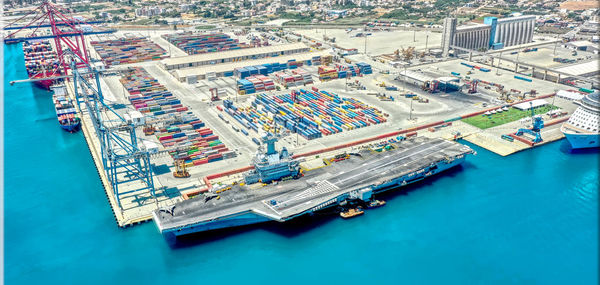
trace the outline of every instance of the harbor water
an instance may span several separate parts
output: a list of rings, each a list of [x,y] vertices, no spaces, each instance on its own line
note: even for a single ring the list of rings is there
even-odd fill
[[[126,229],[118,229],[82,133],[70,134],[61,130],[55,117],[50,93],[27,84],[9,85],[9,81],[27,77],[20,45],[7,45],[5,49],[5,124],[5,284],[184,284],[270,284],[274,283],[299,284],[472,284],[598,284],[598,172],[600,153],[596,150],[571,153],[565,139],[503,158],[473,145],[479,155],[469,157],[465,165],[383,197],[388,202],[385,207],[369,210],[361,217],[344,220],[335,215],[318,215],[283,224],[273,223],[198,235],[173,245],[166,242],[151,222]]]

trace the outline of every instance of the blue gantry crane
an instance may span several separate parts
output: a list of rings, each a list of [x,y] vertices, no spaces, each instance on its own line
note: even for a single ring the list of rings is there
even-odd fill
[[[100,72],[88,64],[84,67],[85,71],[81,72],[74,59],[71,64],[73,83],[79,109],[85,108],[92,121],[94,129],[100,143],[102,163],[115,198],[118,204],[122,208],[121,199],[122,195],[140,193],[149,191],[152,197],[156,197],[150,160],[150,154],[143,145],[138,145],[138,141],[133,123],[126,120],[110,106],[104,102],[100,82]],[[126,187],[122,187],[127,183]]]
[[[543,141],[541,137],[541,129],[544,128],[544,123],[542,118],[540,114],[536,116],[534,111],[533,104],[530,100],[530,106],[532,123],[532,127],[531,129],[523,128],[519,128],[515,135],[520,136],[524,134],[525,133],[532,135],[534,137],[532,141],[534,143],[538,143]]]

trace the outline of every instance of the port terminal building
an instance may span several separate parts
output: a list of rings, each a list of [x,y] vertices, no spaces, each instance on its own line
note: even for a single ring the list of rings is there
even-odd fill
[[[179,69],[199,67],[236,62],[289,55],[301,53],[306,53],[310,51],[309,47],[303,43],[290,43],[292,44],[287,44],[232,50],[220,52],[208,53],[169,58],[162,60],[160,65],[168,71]]]
[[[489,49],[500,49],[505,47],[524,44],[532,42],[535,25],[535,15],[524,15],[520,16],[503,18],[489,17],[484,18],[484,24],[472,24],[461,26],[457,26],[457,18],[445,18],[442,37],[442,44],[443,56],[448,56],[452,46],[474,50]]]

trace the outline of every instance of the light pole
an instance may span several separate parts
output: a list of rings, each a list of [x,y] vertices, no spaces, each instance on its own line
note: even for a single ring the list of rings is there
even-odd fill
[[[498,62],[496,75],[499,75],[499,70],[502,57],[502,52],[500,52],[500,54],[498,58]]]
[[[367,36],[365,31],[365,35],[364,38],[365,36],[364,45],[364,52],[366,56],[367,54]]]
[[[410,103],[411,101],[410,106],[409,120],[413,121],[412,120],[412,116],[413,106],[413,101],[414,101],[411,97]]]
[[[404,73],[402,79],[402,83],[403,91],[401,91],[405,94],[406,94],[405,90],[406,82],[406,65],[404,65]]]
[[[556,54],[556,51],[558,43],[558,35],[556,35],[555,45],[554,48],[553,55],[555,58]]]

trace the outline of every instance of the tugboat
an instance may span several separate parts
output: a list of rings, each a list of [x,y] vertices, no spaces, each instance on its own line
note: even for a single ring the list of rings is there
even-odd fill
[[[67,97],[66,92],[66,88],[63,86],[51,87],[53,94],[53,101],[55,108],[57,119],[62,129],[72,133],[78,131],[80,127],[81,122],[76,110],[71,99]]]
[[[384,206],[386,203],[386,201],[380,200],[373,200],[369,202],[367,206],[368,209],[376,208]]]
[[[340,216],[345,219],[346,219],[362,215],[363,213],[364,215],[364,210],[363,210],[359,207],[357,208],[353,208],[346,211],[340,212]]]

